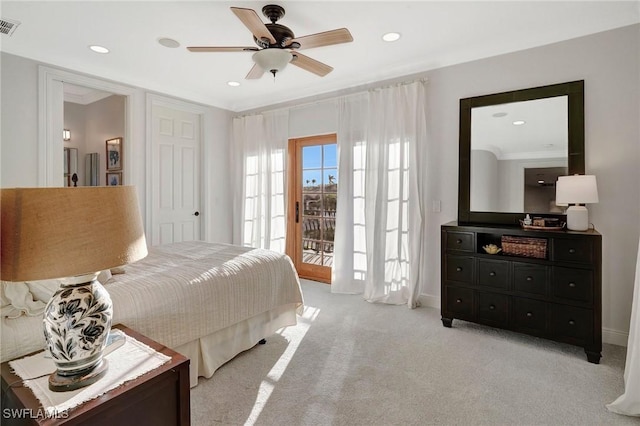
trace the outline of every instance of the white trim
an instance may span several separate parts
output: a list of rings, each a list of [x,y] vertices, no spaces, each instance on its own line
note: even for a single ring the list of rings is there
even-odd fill
[[[626,332],[602,327],[602,337],[603,343],[611,344],[626,347],[627,345],[629,334]],[[439,310],[441,309],[441,298],[438,296],[422,293],[419,298],[420,301],[423,307],[435,308]]]
[[[441,298],[438,296],[423,293],[419,295],[419,300],[422,306],[432,308],[441,309]]]
[[[603,327],[602,332],[603,343],[606,343],[626,347],[628,342],[629,334],[628,332],[624,332]]]
[[[39,167],[38,180],[38,186],[59,186],[62,178],[57,178],[53,171],[54,161],[52,157],[58,144],[56,140],[61,139],[61,133],[54,132],[57,127],[62,128],[62,123],[55,123],[55,113],[61,105],[57,105],[57,98],[51,91],[56,82],[69,83],[92,88],[125,96],[125,111],[124,158],[132,158],[133,132],[132,127],[135,122],[134,107],[134,99],[137,95],[136,89],[107,81],[41,65],[38,67],[39,79],[39,118],[38,163]],[[133,166],[131,161],[126,161],[124,165],[124,171],[132,185],[136,184],[133,180]]]
[[[87,105],[96,102],[112,95],[112,93],[107,93],[100,91],[92,91],[84,95],[80,95],[66,92],[64,94],[64,100],[67,102],[78,103],[76,104]]]
[[[153,195],[153,186],[152,139],[152,112],[153,106],[159,106],[196,114],[200,116],[200,150],[201,154],[200,165],[200,215],[202,219],[200,225],[200,238],[206,241],[212,241],[209,223],[209,212],[213,211],[211,207],[212,198],[211,193],[211,170],[208,166],[209,162],[204,160],[210,158],[211,153],[211,144],[206,143],[206,137],[213,134],[213,121],[209,107],[160,95],[147,93],[146,98],[146,165],[146,180],[147,184],[146,199],[146,233],[152,241]]]

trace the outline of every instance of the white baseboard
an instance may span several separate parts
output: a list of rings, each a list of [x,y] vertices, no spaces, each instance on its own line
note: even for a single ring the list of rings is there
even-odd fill
[[[626,347],[628,340],[628,332],[624,332],[617,330],[602,327],[602,335],[603,343],[605,343],[622,346]],[[422,293],[419,298],[422,306],[439,309],[441,308],[441,297]]]
[[[612,344],[627,347],[628,337],[629,337],[628,332],[624,332],[603,327],[602,330],[602,335],[603,343]]]
[[[419,300],[423,306],[427,307],[440,309],[441,307],[441,299],[439,296],[435,296],[422,293],[419,297]]]

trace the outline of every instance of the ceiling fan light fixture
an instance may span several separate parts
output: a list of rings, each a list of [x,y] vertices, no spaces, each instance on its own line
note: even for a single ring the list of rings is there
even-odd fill
[[[268,48],[259,51],[253,54],[252,58],[255,63],[264,70],[271,72],[275,77],[276,72],[282,71],[292,59],[292,54],[287,50],[276,48]]]

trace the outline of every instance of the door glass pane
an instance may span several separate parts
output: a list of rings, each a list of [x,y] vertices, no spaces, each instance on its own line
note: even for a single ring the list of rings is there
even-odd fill
[[[338,180],[337,169],[328,169],[324,168],[323,173],[324,193],[337,193],[337,184]]]
[[[322,201],[321,194],[313,193],[303,193],[303,203],[302,214],[305,216],[320,216],[322,212]]]
[[[336,144],[304,146],[302,152],[302,204],[300,208],[302,216],[302,263],[332,267],[333,261],[335,219],[337,204],[337,186],[338,182],[337,167],[337,153]]]
[[[323,164],[324,168],[337,168],[337,144],[329,144],[324,146],[324,153]]]
[[[322,183],[322,174],[321,170],[303,170],[303,192],[320,192]]]
[[[317,145],[315,146],[309,146],[303,147],[302,152],[303,158],[302,169],[318,168],[322,167],[322,145]]]

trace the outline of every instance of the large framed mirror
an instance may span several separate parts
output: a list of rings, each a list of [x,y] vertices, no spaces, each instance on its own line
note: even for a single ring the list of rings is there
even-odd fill
[[[584,174],[585,168],[584,143],[584,80],[461,99],[460,104],[458,222],[462,224],[488,224],[517,225],[526,213],[543,217],[563,217],[563,206],[555,205],[555,183],[560,175]]]

